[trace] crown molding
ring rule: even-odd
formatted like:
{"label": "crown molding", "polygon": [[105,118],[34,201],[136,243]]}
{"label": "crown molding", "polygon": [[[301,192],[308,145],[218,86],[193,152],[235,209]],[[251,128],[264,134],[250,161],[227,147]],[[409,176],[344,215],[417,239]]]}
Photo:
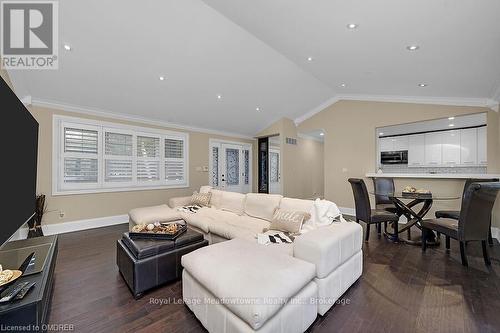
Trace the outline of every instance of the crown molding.
{"label": "crown molding", "polygon": [[398,103],[421,104],[443,105],[456,106],[483,107],[489,108],[497,112],[499,111],[499,102],[495,100],[487,98],[451,98],[408,96],[376,95],[358,94],[347,94],[343,95],[338,95],[331,98],[308,112],[302,116],[295,118],[295,124],[297,125],[339,101],[345,100],[350,101],[361,101],[384,102]]}
{"label": "crown molding", "polygon": [[165,127],[172,129],[177,129],[202,133],[251,140],[256,140],[252,137],[244,134],[228,132],[217,130],[185,125],[163,121],[145,117],[120,114],[106,110],[61,103],[44,99],[32,98],[31,101],[31,105],[45,108],[49,108],[74,113],[78,113],[87,115],[132,122],[149,125]]}
{"label": "crown molding", "polygon": [[32,104],[32,97],[29,95],[25,95],[27,96],[23,96],[20,100],[25,106],[28,106]]}
{"label": "crown molding", "polygon": [[319,105],[301,116],[296,118],[294,121],[296,126],[297,125],[310,118],[316,114],[320,112],[339,101],[341,100],[338,96],[334,96]]}

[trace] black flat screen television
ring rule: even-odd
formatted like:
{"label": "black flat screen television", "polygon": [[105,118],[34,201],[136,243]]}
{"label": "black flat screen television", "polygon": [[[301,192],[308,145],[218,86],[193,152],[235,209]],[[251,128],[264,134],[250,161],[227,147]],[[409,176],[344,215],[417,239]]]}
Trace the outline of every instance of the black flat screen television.
{"label": "black flat screen television", "polygon": [[2,153],[1,170],[2,180],[0,184],[2,193],[0,223],[0,248],[23,225],[33,217],[35,209],[37,166],[38,134],[38,123],[2,78],[0,80],[0,108],[3,118],[0,133],[2,140]]}

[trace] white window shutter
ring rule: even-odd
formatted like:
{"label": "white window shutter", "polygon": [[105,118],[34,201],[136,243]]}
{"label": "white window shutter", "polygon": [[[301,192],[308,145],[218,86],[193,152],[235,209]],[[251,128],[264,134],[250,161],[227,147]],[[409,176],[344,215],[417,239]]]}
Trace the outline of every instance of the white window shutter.
{"label": "white window shutter", "polygon": [[98,159],[85,158],[65,157],[64,160],[64,183],[78,183],[82,184],[89,183],[98,183]]}
{"label": "white window shutter", "polygon": [[69,153],[82,153],[97,154],[98,150],[98,131],[94,130],[79,129],[66,127],[64,130],[64,152]]}
{"label": "white window shutter", "polygon": [[113,183],[125,185],[131,183],[133,180],[133,135],[125,133],[116,133],[109,130],[105,130],[104,141],[104,152],[105,156],[104,171],[104,183]]}
{"label": "white window shutter", "polygon": [[137,136],[137,180],[140,182],[156,182],[160,180],[160,137]]}
{"label": "white window shutter", "polygon": [[133,144],[133,136],[130,134],[115,133],[111,132],[105,132],[105,154],[115,156],[132,156]]}
{"label": "white window shutter", "polygon": [[186,171],[185,148],[185,138],[166,138],[164,143],[165,149],[165,179],[167,183],[173,184],[177,184],[182,183],[186,181]]}
{"label": "white window shutter", "polygon": [[98,184],[99,169],[98,156],[99,132],[93,129],[78,128],[72,124],[64,127],[63,134],[63,157],[62,161],[63,179],[62,178],[63,185],[70,188],[79,184]]}

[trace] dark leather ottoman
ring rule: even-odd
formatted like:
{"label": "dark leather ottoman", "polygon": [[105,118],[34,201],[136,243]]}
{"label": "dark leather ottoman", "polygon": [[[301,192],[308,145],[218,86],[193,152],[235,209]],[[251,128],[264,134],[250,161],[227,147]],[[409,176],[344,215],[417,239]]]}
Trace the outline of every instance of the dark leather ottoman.
{"label": "dark leather ottoman", "polygon": [[189,229],[175,240],[148,240],[138,239],[134,240],[130,238],[128,233],[124,233],[122,239],[117,241],[117,264],[120,272],[135,298],[141,297],[144,292],[148,290],[161,285],[181,278],[182,269],[181,262],[182,256],[199,248],[208,245],[208,241],[204,239],[202,234]]}

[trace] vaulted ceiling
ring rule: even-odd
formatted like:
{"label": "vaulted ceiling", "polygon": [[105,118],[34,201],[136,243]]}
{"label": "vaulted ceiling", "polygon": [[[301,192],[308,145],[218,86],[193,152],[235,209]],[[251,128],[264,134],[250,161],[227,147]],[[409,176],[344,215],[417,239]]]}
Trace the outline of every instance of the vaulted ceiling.
{"label": "vaulted ceiling", "polygon": [[[500,0],[459,1],[455,0],[383,0],[379,1],[347,0],[251,0],[203,0],[129,1],[111,2],[92,0],[61,1],[59,7],[60,62],[58,71],[9,71],[18,96],[30,95],[35,104],[108,112],[129,116],[248,135],[252,135],[281,117],[297,118],[336,98],[364,99],[397,98],[426,102],[444,100],[459,104],[488,105],[500,99]],[[417,45],[417,51],[409,51],[406,46]],[[71,45],[72,51],[64,51],[63,44]],[[358,26],[354,29],[347,28],[350,22]]]}

